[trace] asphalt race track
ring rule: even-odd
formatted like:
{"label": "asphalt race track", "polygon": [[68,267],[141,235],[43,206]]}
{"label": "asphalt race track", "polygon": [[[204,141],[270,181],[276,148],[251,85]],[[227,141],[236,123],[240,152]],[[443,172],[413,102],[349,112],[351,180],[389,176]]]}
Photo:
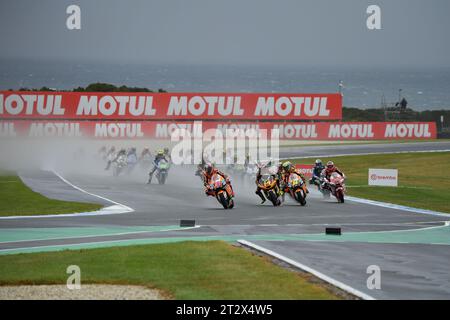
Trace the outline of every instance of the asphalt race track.
{"label": "asphalt race track", "polygon": [[[85,174],[56,170],[69,182],[85,191],[106,198],[102,199],[75,189],[50,171],[25,171],[20,174],[25,183],[34,190],[52,198],[100,203],[106,206],[114,205],[108,200],[133,208],[133,212],[107,215],[6,219],[0,219],[0,254],[57,250],[67,248],[81,248],[146,243],[156,243],[186,240],[204,240],[219,239],[229,241],[246,240],[307,266],[376,299],[450,299],[450,274],[447,269],[450,258],[450,216],[428,214],[386,207],[354,201],[338,204],[334,199],[324,200],[316,191],[312,191],[305,207],[301,207],[288,198],[282,207],[274,208],[270,204],[259,205],[259,199],[254,193],[254,182],[249,178],[233,177],[233,185],[236,192],[236,207],[232,210],[223,210],[214,198],[205,196],[199,178],[194,176],[193,168],[173,167],[170,172],[168,183],[164,185],[145,185],[147,175],[136,172],[130,176],[112,177],[111,173],[101,169],[95,174]],[[303,156],[318,157],[327,155],[436,150],[450,150],[450,142],[428,143],[375,144],[361,145],[294,147],[283,149],[279,157]],[[372,265],[380,266],[381,274],[381,289],[368,289],[366,282],[368,277],[367,268]],[[325,226],[340,226],[343,232],[341,236],[324,234]],[[195,219],[197,228],[179,228],[180,219]]]}

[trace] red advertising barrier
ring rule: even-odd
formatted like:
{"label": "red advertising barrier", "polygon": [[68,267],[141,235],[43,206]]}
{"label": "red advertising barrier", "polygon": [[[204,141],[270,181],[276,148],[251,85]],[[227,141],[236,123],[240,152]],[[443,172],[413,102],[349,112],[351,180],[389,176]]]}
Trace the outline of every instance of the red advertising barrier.
{"label": "red advertising barrier", "polygon": [[295,167],[308,179],[312,178],[313,170],[314,165],[302,164],[296,164]]}
{"label": "red advertising barrier", "polygon": [[56,121],[2,120],[0,124],[0,137],[87,137],[99,139],[124,139],[145,138],[170,139],[172,133],[177,129],[184,129],[190,132],[204,132],[209,129],[219,129],[221,133],[241,137],[252,137],[263,136],[265,129],[269,140],[277,128],[280,140],[385,140],[408,139],[435,139],[437,135],[436,124],[432,122],[361,122],[357,123],[351,122],[287,123],[259,123],[241,122],[237,123],[225,122],[196,122],[192,121],[174,122],[165,121],[161,122],[154,121]]}
{"label": "red advertising barrier", "polygon": [[98,93],[65,92],[0,91],[0,119],[39,119],[108,120],[166,120],[187,119],[198,120],[217,119],[252,120],[296,120],[331,119],[338,120],[342,118],[342,96],[338,94],[279,94],[257,93],[252,94],[232,93]]}

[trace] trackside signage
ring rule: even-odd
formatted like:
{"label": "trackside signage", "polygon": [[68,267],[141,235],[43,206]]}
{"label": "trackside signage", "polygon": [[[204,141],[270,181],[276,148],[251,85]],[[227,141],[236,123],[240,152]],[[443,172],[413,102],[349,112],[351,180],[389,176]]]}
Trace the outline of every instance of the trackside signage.
{"label": "trackside signage", "polygon": [[278,94],[256,93],[252,94],[232,93],[118,93],[114,92],[102,93],[60,92],[0,91],[0,118],[29,119],[69,119],[124,120],[159,120],[182,119],[205,120],[205,119],[266,120],[278,119],[283,120],[336,120],[342,118],[342,96],[338,94]]}
{"label": "trackside signage", "polygon": [[298,171],[304,175],[308,179],[312,177],[313,172],[313,168],[314,166],[310,164],[296,164],[295,166]]}
{"label": "trackside signage", "polygon": [[368,184],[374,186],[398,186],[398,170],[396,169],[375,169],[371,168],[369,169],[368,180]]}
{"label": "trackside signage", "polygon": [[413,122],[397,123],[385,122],[363,123],[346,123],[318,122],[314,123],[288,122],[237,122],[209,121],[102,121],[48,120],[44,121],[14,120],[0,119],[0,137],[91,137],[100,139],[117,138],[121,139],[134,138],[145,138],[170,139],[172,133],[178,129],[184,129],[191,133],[213,129],[217,129],[224,135],[229,133],[247,137],[260,136],[264,130],[270,136],[273,130],[277,130],[280,140],[332,140],[336,141],[347,140],[384,140],[407,139],[435,139],[437,135],[436,130],[436,124],[432,122]]}

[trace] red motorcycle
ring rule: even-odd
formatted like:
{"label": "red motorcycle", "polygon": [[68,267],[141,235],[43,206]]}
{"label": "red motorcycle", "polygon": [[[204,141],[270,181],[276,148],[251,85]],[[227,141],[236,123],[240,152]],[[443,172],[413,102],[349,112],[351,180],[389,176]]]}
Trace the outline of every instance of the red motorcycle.
{"label": "red motorcycle", "polygon": [[328,186],[331,192],[337,199],[339,203],[344,203],[344,195],[346,191],[344,180],[345,180],[343,176],[336,172],[333,172],[330,177],[330,178],[328,182]]}

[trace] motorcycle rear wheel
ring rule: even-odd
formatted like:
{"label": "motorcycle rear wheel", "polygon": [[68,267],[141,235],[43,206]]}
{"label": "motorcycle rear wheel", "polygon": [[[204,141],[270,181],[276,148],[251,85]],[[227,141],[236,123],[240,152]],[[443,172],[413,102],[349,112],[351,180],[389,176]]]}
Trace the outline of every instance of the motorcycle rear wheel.
{"label": "motorcycle rear wheel", "polygon": [[277,195],[276,195],[274,190],[269,190],[268,193],[268,197],[271,202],[272,202],[273,206],[278,206],[280,203],[278,199]]}

